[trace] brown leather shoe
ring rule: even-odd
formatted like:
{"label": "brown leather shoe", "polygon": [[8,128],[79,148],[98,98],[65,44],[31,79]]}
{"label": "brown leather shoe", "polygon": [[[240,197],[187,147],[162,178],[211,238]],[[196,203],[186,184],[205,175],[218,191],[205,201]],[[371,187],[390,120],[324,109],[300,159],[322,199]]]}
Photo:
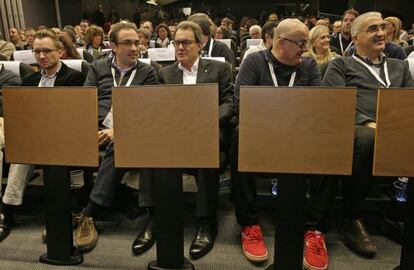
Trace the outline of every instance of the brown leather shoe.
{"label": "brown leather shoe", "polygon": [[80,251],[89,251],[93,249],[97,244],[98,238],[98,234],[96,228],[95,223],[93,218],[85,215],[82,215],[79,220],[79,224],[76,230],[75,245],[76,243],[76,245]]}
{"label": "brown leather shoe", "polygon": [[338,229],[342,234],[344,238],[345,243],[350,249],[363,256],[370,258],[374,256],[378,251],[375,243],[371,238],[364,225],[361,219],[356,219],[342,218],[338,223]]}

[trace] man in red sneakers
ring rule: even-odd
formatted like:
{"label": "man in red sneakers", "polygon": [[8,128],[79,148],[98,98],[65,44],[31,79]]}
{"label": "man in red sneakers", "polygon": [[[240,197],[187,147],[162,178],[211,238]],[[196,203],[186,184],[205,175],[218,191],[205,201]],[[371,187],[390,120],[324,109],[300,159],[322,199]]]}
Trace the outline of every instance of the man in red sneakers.
{"label": "man in red sneakers", "polygon": [[[320,73],[314,59],[301,56],[307,50],[309,29],[297,19],[286,19],[278,24],[274,31],[273,44],[271,48],[248,55],[241,66],[235,83],[235,103],[236,115],[238,111],[240,85],[261,85],[290,87],[297,86],[321,86]],[[255,174],[238,172],[238,127],[236,127],[233,138],[232,147],[232,177],[234,192],[236,218],[241,228],[241,240],[243,253],[251,262],[262,262],[268,258],[268,251],[266,247],[259,223],[258,211],[255,205],[256,190],[255,179]],[[306,259],[311,269],[326,269],[322,267],[327,264],[327,256],[325,247],[324,257],[319,249],[320,243],[324,246],[323,234],[314,232],[317,230],[325,231],[322,226],[327,215],[331,200],[335,195],[336,181],[327,181],[323,178],[315,177],[311,182],[317,184],[315,189],[317,196],[311,196],[316,200],[311,200],[308,206],[309,212],[307,219],[309,223],[308,227],[310,231],[306,234],[307,244],[305,249]],[[284,202],[291,211],[292,220],[298,220],[295,205]],[[280,178],[288,177],[303,182],[305,176],[297,175],[284,175]],[[300,198],[295,201],[304,201],[304,198]],[[323,266],[320,262],[326,261]]]}
{"label": "man in red sneakers", "polygon": [[325,235],[318,231],[314,230],[308,230],[305,235],[304,251],[304,255],[303,264],[305,269],[314,270],[322,270],[327,269],[328,263],[328,258],[327,249],[325,243]]}

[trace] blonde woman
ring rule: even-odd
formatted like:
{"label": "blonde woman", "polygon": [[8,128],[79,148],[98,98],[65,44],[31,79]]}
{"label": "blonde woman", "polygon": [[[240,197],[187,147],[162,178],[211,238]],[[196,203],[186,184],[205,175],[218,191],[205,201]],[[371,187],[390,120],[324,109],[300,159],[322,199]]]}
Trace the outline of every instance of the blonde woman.
{"label": "blonde woman", "polygon": [[403,47],[408,47],[408,43],[405,41],[400,40],[401,25],[402,25],[401,21],[399,18],[395,17],[388,17],[384,19],[386,26],[386,42],[393,42]]}
{"label": "blonde woman", "polygon": [[340,56],[334,52],[330,50],[330,39],[329,28],[323,25],[317,25],[310,30],[309,35],[309,50],[302,55],[311,57],[315,59],[318,65],[324,64],[335,58]]}

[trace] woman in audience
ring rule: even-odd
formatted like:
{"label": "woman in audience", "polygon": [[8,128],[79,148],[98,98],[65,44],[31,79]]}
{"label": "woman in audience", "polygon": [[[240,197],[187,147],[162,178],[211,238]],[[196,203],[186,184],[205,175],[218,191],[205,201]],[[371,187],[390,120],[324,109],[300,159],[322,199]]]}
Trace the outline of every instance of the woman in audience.
{"label": "woman in audience", "polygon": [[82,59],[75,47],[72,41],[65,36],[61,35],[60,34],[59,39],[63,45],[62,54],[60,58],[63,59]]}
{"label": "woman in audience", "polygon": [[217,28],[215,34],[214,39],[229,39],[231,38],[230,33],[230,32],[227,27],[221,26]]}
{"label": "woman in audience", "polygon": [[[76,50],[76,44],[77,46],[76,40],[77,38],[76,33],[68,28],[65,27],[63,30],[61,30],[60,36],[64,36],[67,39],[71,41],[74,48],[76,52],[78,52],[79,55],[81,53]],[[83,49],[82,51],[82,55],[80,55],[81,59],[83,59],[89,63],[92,63],[93,61],[94,60],[92,55],[87,51]],[[64,45],[65,47],[65,44]]]}
{"label": "woman in audience", "polygon": [[302,55],[307,56],[314,58],[319,66],[324,64],[335,58],[340,56],[334,52],[330,50],[330,37],[329,28],[323,25],[317,25],[310,30],[309,35],[309,46],[308,51]]}
{"label": "woman in audience", "polygon": [[159,48],[167,48],[170,43],[170,31],[167,24],[162,23],[158,25],[157,30],[157,35],[158,37],[156,41],[156,47]]}
{"label": "woman in audience", "polygon": [[384,20],[386,24],[386,42],[393,42],[404,47],[408,47],[408,43],[406,41],[400,40],[401,25],[402,25],[401,21],[399,18],[395,17],[388,17],[384,19]]}
{"label": "woman in audience", "polygon": [[106,49],[106,47],[103,42],[104,40],[104,33],[101,27],[96,26],[92,26],[90,27],[89,27],[85,35],[85,44],[86,42],[85,48],[93,57],[94,60],[98,59],[101,54],[102,50],[102,49]]}

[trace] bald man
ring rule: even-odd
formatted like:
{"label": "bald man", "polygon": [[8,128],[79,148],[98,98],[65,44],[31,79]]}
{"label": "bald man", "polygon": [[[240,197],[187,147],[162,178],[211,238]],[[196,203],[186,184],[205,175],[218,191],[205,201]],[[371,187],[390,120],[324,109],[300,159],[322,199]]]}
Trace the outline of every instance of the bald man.
{"label": "bald man", "polygon": [[[309,29],[303,23],[295,19],[286,19],[279,23],[274,31],[273,46],[268,49],[248,55],[241,66],[236,80],[235,91],[236,111],[238,112],[239,89],[243,85],[260,85],[288,87],[301,86],[317,86],[321,85],[320,73],[315,60],[301,55],[307,51]],[[255,174],[238,172],[238,128],[236,128],[232,148],[232,179],[234,184],[236,217],[241,229],[241,239],[243,252],[250,261],[257,262],[267,260],[268,254],[259,223],[258,211],[255,205],[256,188],[255,183]],[[318,193],[312,202],[308,217],[309,225],[306,232],[305,259],[306,265],[320,269],[326,269],[328,261],[325,244],[316,246],[315,243],[324,243],[324,228],[323,220],[331,203],[325,200],[330,197]],[[289,181],[279,181],[283,186],[285,192],[301,194],[297,187],[296,183],[304,183],[304,176],[296,175],[291,175]],[[292,211],[288,220],[298,220],[295,209],[303,208],[304,198],[293,198],[288,202],[284,202]],[[334,193],[333,188],[324,186],[330,182],[319,179],[317,190],[325,191],[329,194]],[[281,174],[278,178],[284,180],[287,176]],[[309,252],[313,247],[315,252]],[[305,184],[303,184],[303,195],[304,193]]]}

